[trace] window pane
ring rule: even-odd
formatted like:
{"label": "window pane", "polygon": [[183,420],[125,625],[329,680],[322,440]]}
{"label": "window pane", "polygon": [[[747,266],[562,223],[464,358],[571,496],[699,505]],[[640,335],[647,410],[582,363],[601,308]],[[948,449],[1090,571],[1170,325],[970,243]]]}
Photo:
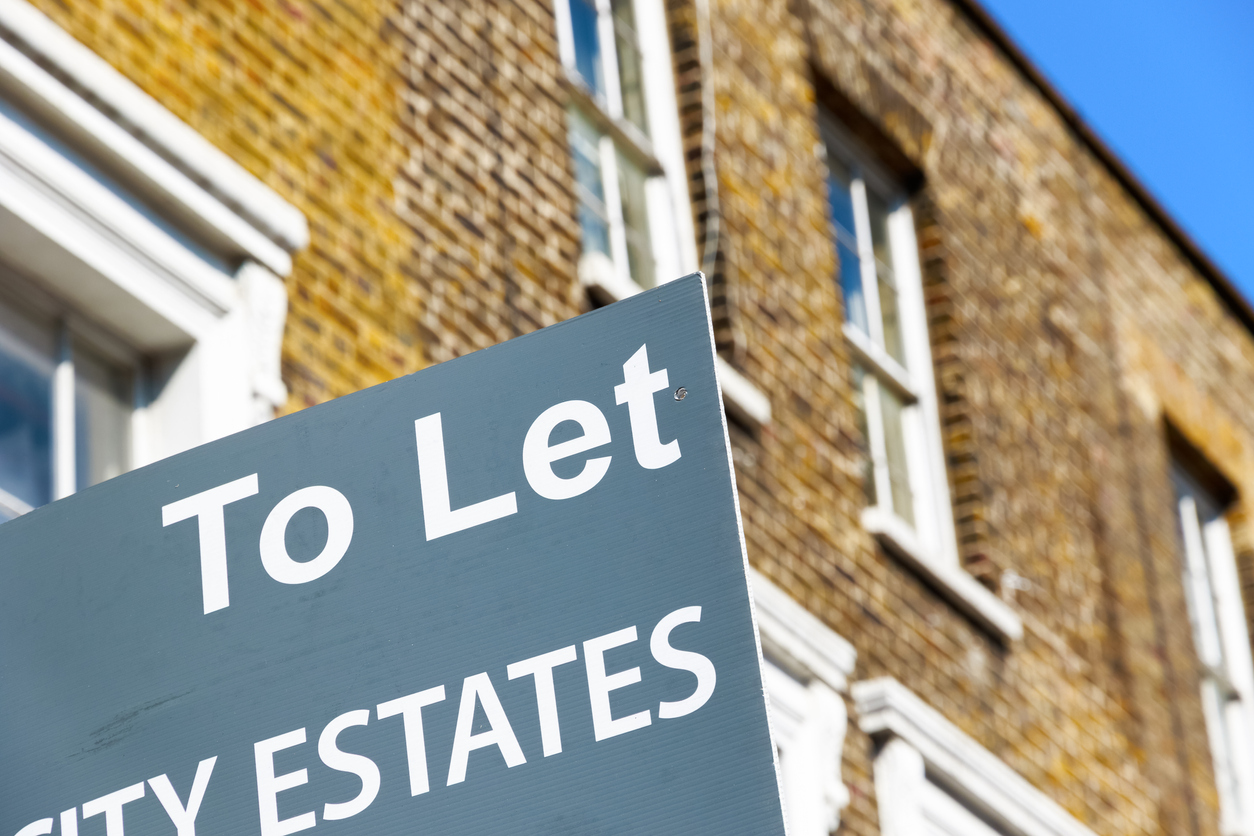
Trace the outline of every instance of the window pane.
{"label": "window pane", "polygon": [[890,280],[890,276],[880,275],[878,283],[885,349],[891,356],[904,366],[906,363],[904,355],[903,339],[899,316],[897,290]]}
{"label": "window pane", "polygon": [[76,349],[74,361],[76,380],[76,414],[75,418],[77,486],[80,490],[119,475],[128,469],[130,457],[130,424],[133,393],[133,379],[130,373],[109,366],[86,352]]}
{"label": "window pane", "polygon": [[861,436],[861,452],[863,456],[862,477],[868,505],[877,505],[877,499],[874,475],[874,465],[870,449],[870,440],[866,406],[865,387],[868,383],[865,370],[860,364],[853,364],[853,396],[856,409],[857,426]]}
{"label": "window pane", "polygon": [[861,274],[861,262],[855,251],[842,242],[838,242],[837,251],[839,262],[840,283],[844,304],[846,321],[854,325],[863,332],[869,334],[868,321]]}
{"label": "window pane", "polygon": [[619,187],[622,199],[622,211],[628,247],[629,268],[633,279],[644,288],[655,285],[655,266],[649,238],[645,186],[646,178],[644,172],[620,153],[618,157]]}
{"label": "window pane", "polygon": [[592,92],[598,96],[604,96],[605,90],[602,68],[601,49],[597,23],[597,14],[595,4],[584,0],[569,0],[576,56],[576,70]]}
{"label": "window pane", "polygon": [[615,31],[617,57],[624,116],[647,135],[648,131],[643,82],[642,61],[635,30],[634,9],[631,0],[611,0]]}
{"label": "window pane", "polygon": [[851,240],[856,240],[853,204],[850,190],[852,179],[850,171],[834,156],[829,155],[828,161],[829,175],[828,182],[830,211],[838,234],[842,234]]}
{"label": "window pane", "polygon": [[888,208],[882,199],[868,188],[867,190],[868,210],[871,229],[873,251],[876,259],[880,264],[892,269],[891,250],[888,231]]}
{"label": "window pane", "polygon": [[599,252],[610,255],[609,230],[600,162],[600,136],[592,125],[575,110],[569,113],[571,129],[570,137],[579,205],[578,209],[583,241],[584,252]]}
{"label": "window pane", "polygon": [[887,461],[893,509],[897,516],[914,526],[913,499],[909,484],[902,414],[904,410],[904,404],[897,394],[881,384],[878,391],[884,428]]}
{"label": "window pane", "polygon": [[[0,489],[28,506],[37,507],[51,502],[52,476],[51,422],[52,365],[4,338],[0,331]],[[0,510],[0,519],[13,515]]]}

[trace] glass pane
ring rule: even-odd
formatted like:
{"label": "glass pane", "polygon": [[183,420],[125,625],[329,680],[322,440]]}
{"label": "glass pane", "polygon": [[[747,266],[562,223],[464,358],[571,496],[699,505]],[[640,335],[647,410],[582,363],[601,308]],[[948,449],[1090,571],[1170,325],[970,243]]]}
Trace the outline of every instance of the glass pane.
{"label": "glass pane", "polygon": [[[36,507],[49,503],[52,497],[52,452],[51,439],[52,403],[52,364],[10,339],[0,330],[0,489],[26,506]],[[0,519],[11,517],[19,509],[11,508],[8,513],[0,509]]]}
{"label": "glass pane", "polygon": [[904,366],[906,365],[904,354],[903,340],[899,317],[897,289],[882,273],[878,283],[885,350],[895,359]]}
{"label": "glass pane", "polygon": [[854,325],[863,332],[869,334],[868,321],[861,274],[861,263],[856,252],[842,242],[838,242],[837,249],[841,289],[844,302],[846,321]]}
{"label": "glass pane", "polygon": [[649,237],[645,187],[646,178],[644,172],[620,153],[618,157],[619,186],[622,199],[622,211],[628,247],[629,266],[632,277],[643,287],[652,287],[655,283],[655,268]]}
{"label": "glass pane", "polygon": [[130,425],[133,397],[133,379],[130,373],[108,365],[84,351],[76,348],[74,360],[76,383],[76,414],[75,418],[77,486],[80,490],[119,475],[128,469],[130,458]]}
{"label": "glass pane", "polygon": [[612,0],[611,4],[614,21],[618,67],[624,116],[647,135],[648,131],[643,82],[642,60],[635,31],[634,9],[631,0]]}
{"label": "glass pane", "polygon": [[889,211],[884,201],[868,188],[867,190],[868,208],[872,238],[872,246],[876,260],[881,264],[891,269],[893,265],[888,230],[888,219]]}
{"label": "glass pane", "polygon": [[868,504],[875,505],[877,501],[874,473],[874,465],[870,450],[870,442],[866,406],[865,387],[867,383],[865,369],[859,364],[854,364],[852,369],[853,375],[853,397],[856,410],[857,426],[861,436],[860,448],[863,458],[862,468],[863,484]]}
{"label": "glass pane", "polygon": [[913,499],[909,484],[905,443],[902,416],[905,406],[897,394],[881,384],[879,390],[882,418],[884,428],[886,452],[893,509],[897,516],[914,526]]}
{"label": "glass pane", "polygon": [[838,234],[842,233],[851,240],[856,240],[856,229],[852,198],[850,189],[852,181],[851,172],[838,160],[829,154],[828,160],[829,176],[828,181],[830,210],[833,222],[837,228]]}
{"label": "glass pane", "polygon": [[595,4],[586,0],[570,0],[570,8],[575,48],[576,70],[592,92],[598,96],[604,96],[605,88],[602,70],[601,47],[597,23],[597,14]]}
{"label": "glass pane", "polygon": [[583,241],[584,252],[599,252],[609,255],[609,229],[606,212],[599,146],[601,137],[592,125],[576,111],[570,111],[570,137],[579,205],[578,209]]}

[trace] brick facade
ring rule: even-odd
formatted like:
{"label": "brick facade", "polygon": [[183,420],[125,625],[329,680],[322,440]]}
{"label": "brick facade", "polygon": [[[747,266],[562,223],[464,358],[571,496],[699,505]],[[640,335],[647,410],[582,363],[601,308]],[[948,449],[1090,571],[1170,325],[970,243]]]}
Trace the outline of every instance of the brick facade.
{"label": "brick facade", "polygon": [[[713,6],[714,77],[701,79],[694,5],[672,0],[667,5],[698,241],[714,212],[701,168],[701,83],[713,81],[717,115],[719,257],[712,282],[720,352],[770,398],[774,419],[762,428],[731,427],[750,561],[858,649],[857,677],[894,676],[1098,834],[1218,834],[1218,804],[1202,710],[1169,482],[1170,435],[1217,467],[1238,492],[1230,520],[1244,580],[1254,583],[1254,345],[1250,316],[1038,84],[963,0],[718,0]],[[576,275],[580,244],[554,13],[549,0],[423,0],[265,3],[36,0],[35,5],[307,214],[313,243],[295,260],[283,358],[292,411],[573,316],[590,305]],[[862,453],[830,230],[817,110],[834,112],[911,188],[961,562],[1023,617],[1025,638],[1006,647],[865,533]],[[878,834],[871,740],[851,722],[842,769],[852,795],[841,832]]]}

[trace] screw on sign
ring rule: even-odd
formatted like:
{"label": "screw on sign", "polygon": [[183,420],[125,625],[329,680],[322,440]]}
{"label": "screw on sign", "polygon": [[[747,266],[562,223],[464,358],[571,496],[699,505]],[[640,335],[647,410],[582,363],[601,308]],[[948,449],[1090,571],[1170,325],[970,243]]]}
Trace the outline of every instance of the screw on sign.
{"label": "screw on sign", "polygon": [[26,836],[131,836],[228,832],[281,836],[297,832],[536,831],[783,833],[741,537],[703,284],[696,276],[670,283],[626,302],[175,456],[0,526],[0,819],[0,831]]}

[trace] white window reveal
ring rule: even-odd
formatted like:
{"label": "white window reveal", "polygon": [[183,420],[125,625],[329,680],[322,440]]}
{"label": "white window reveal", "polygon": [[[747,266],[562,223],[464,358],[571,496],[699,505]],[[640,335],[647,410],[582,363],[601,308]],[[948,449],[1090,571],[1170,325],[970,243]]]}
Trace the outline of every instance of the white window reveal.
{"label": "white window reveal", "polygon": [[266,420],[287,397],[280,375],[280,350],[288,298],[281,278],[291,270],[291,254],[307,243],[306,219],[296,210],[25,1],[0,4],[0,519],[7,519],[137,466]]}
{"label": "white window reveal", "polygon": [[1222,498],[1207,487],[1188,467],[1176,460],[1171,473],[1177,501],[1179,532],[1183,549],[1185,589],[1196,648],[1202,667],[1201,695],[1220,803],[1221,831],[1226,836],[1249,836],[1254,833],[1254,684],[1254,667],[1238,574]]}
{"label": "white window reveal", "polygon": [[579,270],[582,282],[609,299],[616,299],[694,271],[697,263],[663,4],[658,0],[556,0],[558,34],[571,102],[568,115],[583,249]]}
{"label": "white window reveal", "polygon": [[873,766],[881,835],[885,836],[1094,836],[1093,832],[1029,782],[894,679],[888,677],[854,683],[851,690],[859,725],[879,746]]}
{"label": "white window reveal", "polygon": [[1021,636],[1021,622],[1009,607],[960,568],[945,463],[914,222],[904,191],[842,127],[824,113],[821,125],[827,152],[829,205],[845,315],[843,332],[853,356],[852,374],[860,428],[866,444],[864,482],[868,495],[862,523],[890,549],[930,579],[970,615],[1005,640]]}
{"label": "white window reveal", "polygon": [[847,725],[847,714],[843,694],[857,658],[851,645],[755,570],[752,576],[755,610],[765,662],[764,674],[788,831],[791,836],[827,836],[838,828],[841,810],[849,803],[849,793],[841,779],[841,762]]}

